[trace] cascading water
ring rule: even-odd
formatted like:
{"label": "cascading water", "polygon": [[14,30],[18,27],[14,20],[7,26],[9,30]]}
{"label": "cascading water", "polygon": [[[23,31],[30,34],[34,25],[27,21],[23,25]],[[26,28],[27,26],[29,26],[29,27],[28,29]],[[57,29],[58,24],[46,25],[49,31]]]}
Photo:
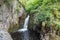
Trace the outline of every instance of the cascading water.
{"label": "cascading water", "polygon": [[29,36],[28,27],[29,16],[29,14],[26,18],[22,29],[19,29],[18,32],[22,33],[22,40],[29,40]]}

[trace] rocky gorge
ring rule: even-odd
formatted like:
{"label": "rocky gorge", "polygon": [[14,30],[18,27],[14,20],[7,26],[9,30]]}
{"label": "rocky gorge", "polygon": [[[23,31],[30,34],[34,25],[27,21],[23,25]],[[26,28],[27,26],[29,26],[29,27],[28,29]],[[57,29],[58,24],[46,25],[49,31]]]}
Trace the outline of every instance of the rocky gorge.
{"label": "rocky gorge", "polygon": [[0,0],[0,40],[60,40],[60,29],[58,28],[60,28],[59,24],[60,26],[60,21],[59,10],[60,6],[56,6],[59,5],[60,5],[59,2],[57,4],[56,1],[52,0],[54,1],[49,0],[51,1],[45,0],[47,1],[41,0],[43,1],[37,0],[32,0],[34,1],[30,0],[32,1],[28,0],[29,1],[25,0],[26,1],[22,0]]}

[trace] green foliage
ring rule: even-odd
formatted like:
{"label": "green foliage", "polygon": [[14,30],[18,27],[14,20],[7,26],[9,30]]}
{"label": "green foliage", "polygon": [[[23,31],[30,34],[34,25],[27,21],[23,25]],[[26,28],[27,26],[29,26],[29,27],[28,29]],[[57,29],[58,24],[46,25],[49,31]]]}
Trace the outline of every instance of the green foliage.
{"label": "green foliage", "polygon": [[57,0],[29,0],[27,1],[26,2],[25,9],[29,12],[32,10],[36,9],[38,6],[44,7],[45,5],[45,8],[47,4],[51,3],[52,4],[57,2]]}
{"label": "green foliage", "polygon": [[28,0],[19,0],[19,2],[23,4],[24,6]]}
{"label": "green foliage", "polygon": [[[35,24],[39,24],[41,22],[45,21],[47,23],[48,26],[51,26],[51,24],[54,24],[54,21],[56,22],[55,19],[57,19],[53,16],[56,15],[57,16],[57,18],[60,18],[59,14],[60,12],[57,12],[55,11],[55,14],[53,14],[53,10],[58,9],[60,8],[60,6],[59,6],[60,4],[57,2],[58,0],[43,0],[43,1],[39,1],[40,2],[40,4],[36,3],[39,5],[36,9],[33,9],[34,7],[36,7],[36,6],[32,6],[32,4],[30,3],[31,6],[25,7],[27,8],[30,7],[29,11],[30,10],[30,13],[32,14],[32,13],[34,13],[34,22]],[[55,29],[57,30],[58,28],[60,28],[60,23],[58,23],[57,24],[55,23],[56,26]],[[32,10],[31,9],[32,9]],[[57,11],[58,11],[58,10]],[[58,19],[59,20],[59,19]]]}
{"label": "green foliage", "polygon": [[[38,24],[41,20],[43,22],[44,21],[49,25],[53,24],[55,22],[53,21],[57,22],[54,20],[58,19],[60,21],[60,16],[60,11],[57,11],[60,10],[60,2],[59,4],[60,0],[24,0],[27,2],[23,2],[24,5],[27,12],[29,13],[29,11],[31,15],[32,14],[34,13],[34,21],[32,21],[36,24]],[[54,24],[56,25],[55,29],[56,29],[60,28],[60,22],[59,23],[58,22]],[[58,10],[56,10],[57,8]],[[21,1],[22,1],[23,0],[21,0]],[[54,12],[53,13],[53,11],[54,11]]]}
{"label": "green foliage", "polygon": [[38,24],[41,20],[42,23],[43,21],[47,22],[51,22],[50,23],[54,20],[53,14],[52,14],[50,9],[49,11],[47,7],[47,9],[43,7],[44,8],[40,8],[40,6],[37,10],[39,11],[35,13],[34,19],[34,23]]}
{"label": "green foliage", "polygon": [[60,28],[60,22],[55,22],[56,25],[55,30],[59,30]]}
{"label": "green foliage", "polygon": [[38,6],[39,0],[29,0],[28,2],[27,0],[25,7],[27,11],[29,11],[36,8]]}

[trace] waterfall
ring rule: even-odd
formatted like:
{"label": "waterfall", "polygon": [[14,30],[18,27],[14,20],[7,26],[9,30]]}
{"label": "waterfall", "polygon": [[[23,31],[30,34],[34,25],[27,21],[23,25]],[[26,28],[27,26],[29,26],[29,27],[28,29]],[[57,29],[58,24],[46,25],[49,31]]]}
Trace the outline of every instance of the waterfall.
{"label": "waterfall", "polygon": [[21,34],[22,36],[22,40],[29,40],[29,36],[28,27],[29,16],[29,14],[26,18],[22,29],[20,29],[17,31],[23,33]]}
{"label": "waterfall", "polygon": [[26,18],[22,29],[19,29],[18,32],[22,32],[28,30],[28,28],[27,30],[28,26],[29,16],[29,14]]}

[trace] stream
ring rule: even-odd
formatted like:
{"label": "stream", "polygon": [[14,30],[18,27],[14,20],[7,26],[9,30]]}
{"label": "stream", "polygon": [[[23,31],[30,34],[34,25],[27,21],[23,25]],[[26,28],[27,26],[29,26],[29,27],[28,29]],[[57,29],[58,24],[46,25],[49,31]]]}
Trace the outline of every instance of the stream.
{"label": "stream", "polygon": [[39,40],[39,36],[38,38],[39,34],[35,32],[28,29],[28,25],[29,19],[30,16],[28,15],[25,19],[25,21],[22,29],[20,29],[15,33],[11,34],[13,39],[14,40]]}

